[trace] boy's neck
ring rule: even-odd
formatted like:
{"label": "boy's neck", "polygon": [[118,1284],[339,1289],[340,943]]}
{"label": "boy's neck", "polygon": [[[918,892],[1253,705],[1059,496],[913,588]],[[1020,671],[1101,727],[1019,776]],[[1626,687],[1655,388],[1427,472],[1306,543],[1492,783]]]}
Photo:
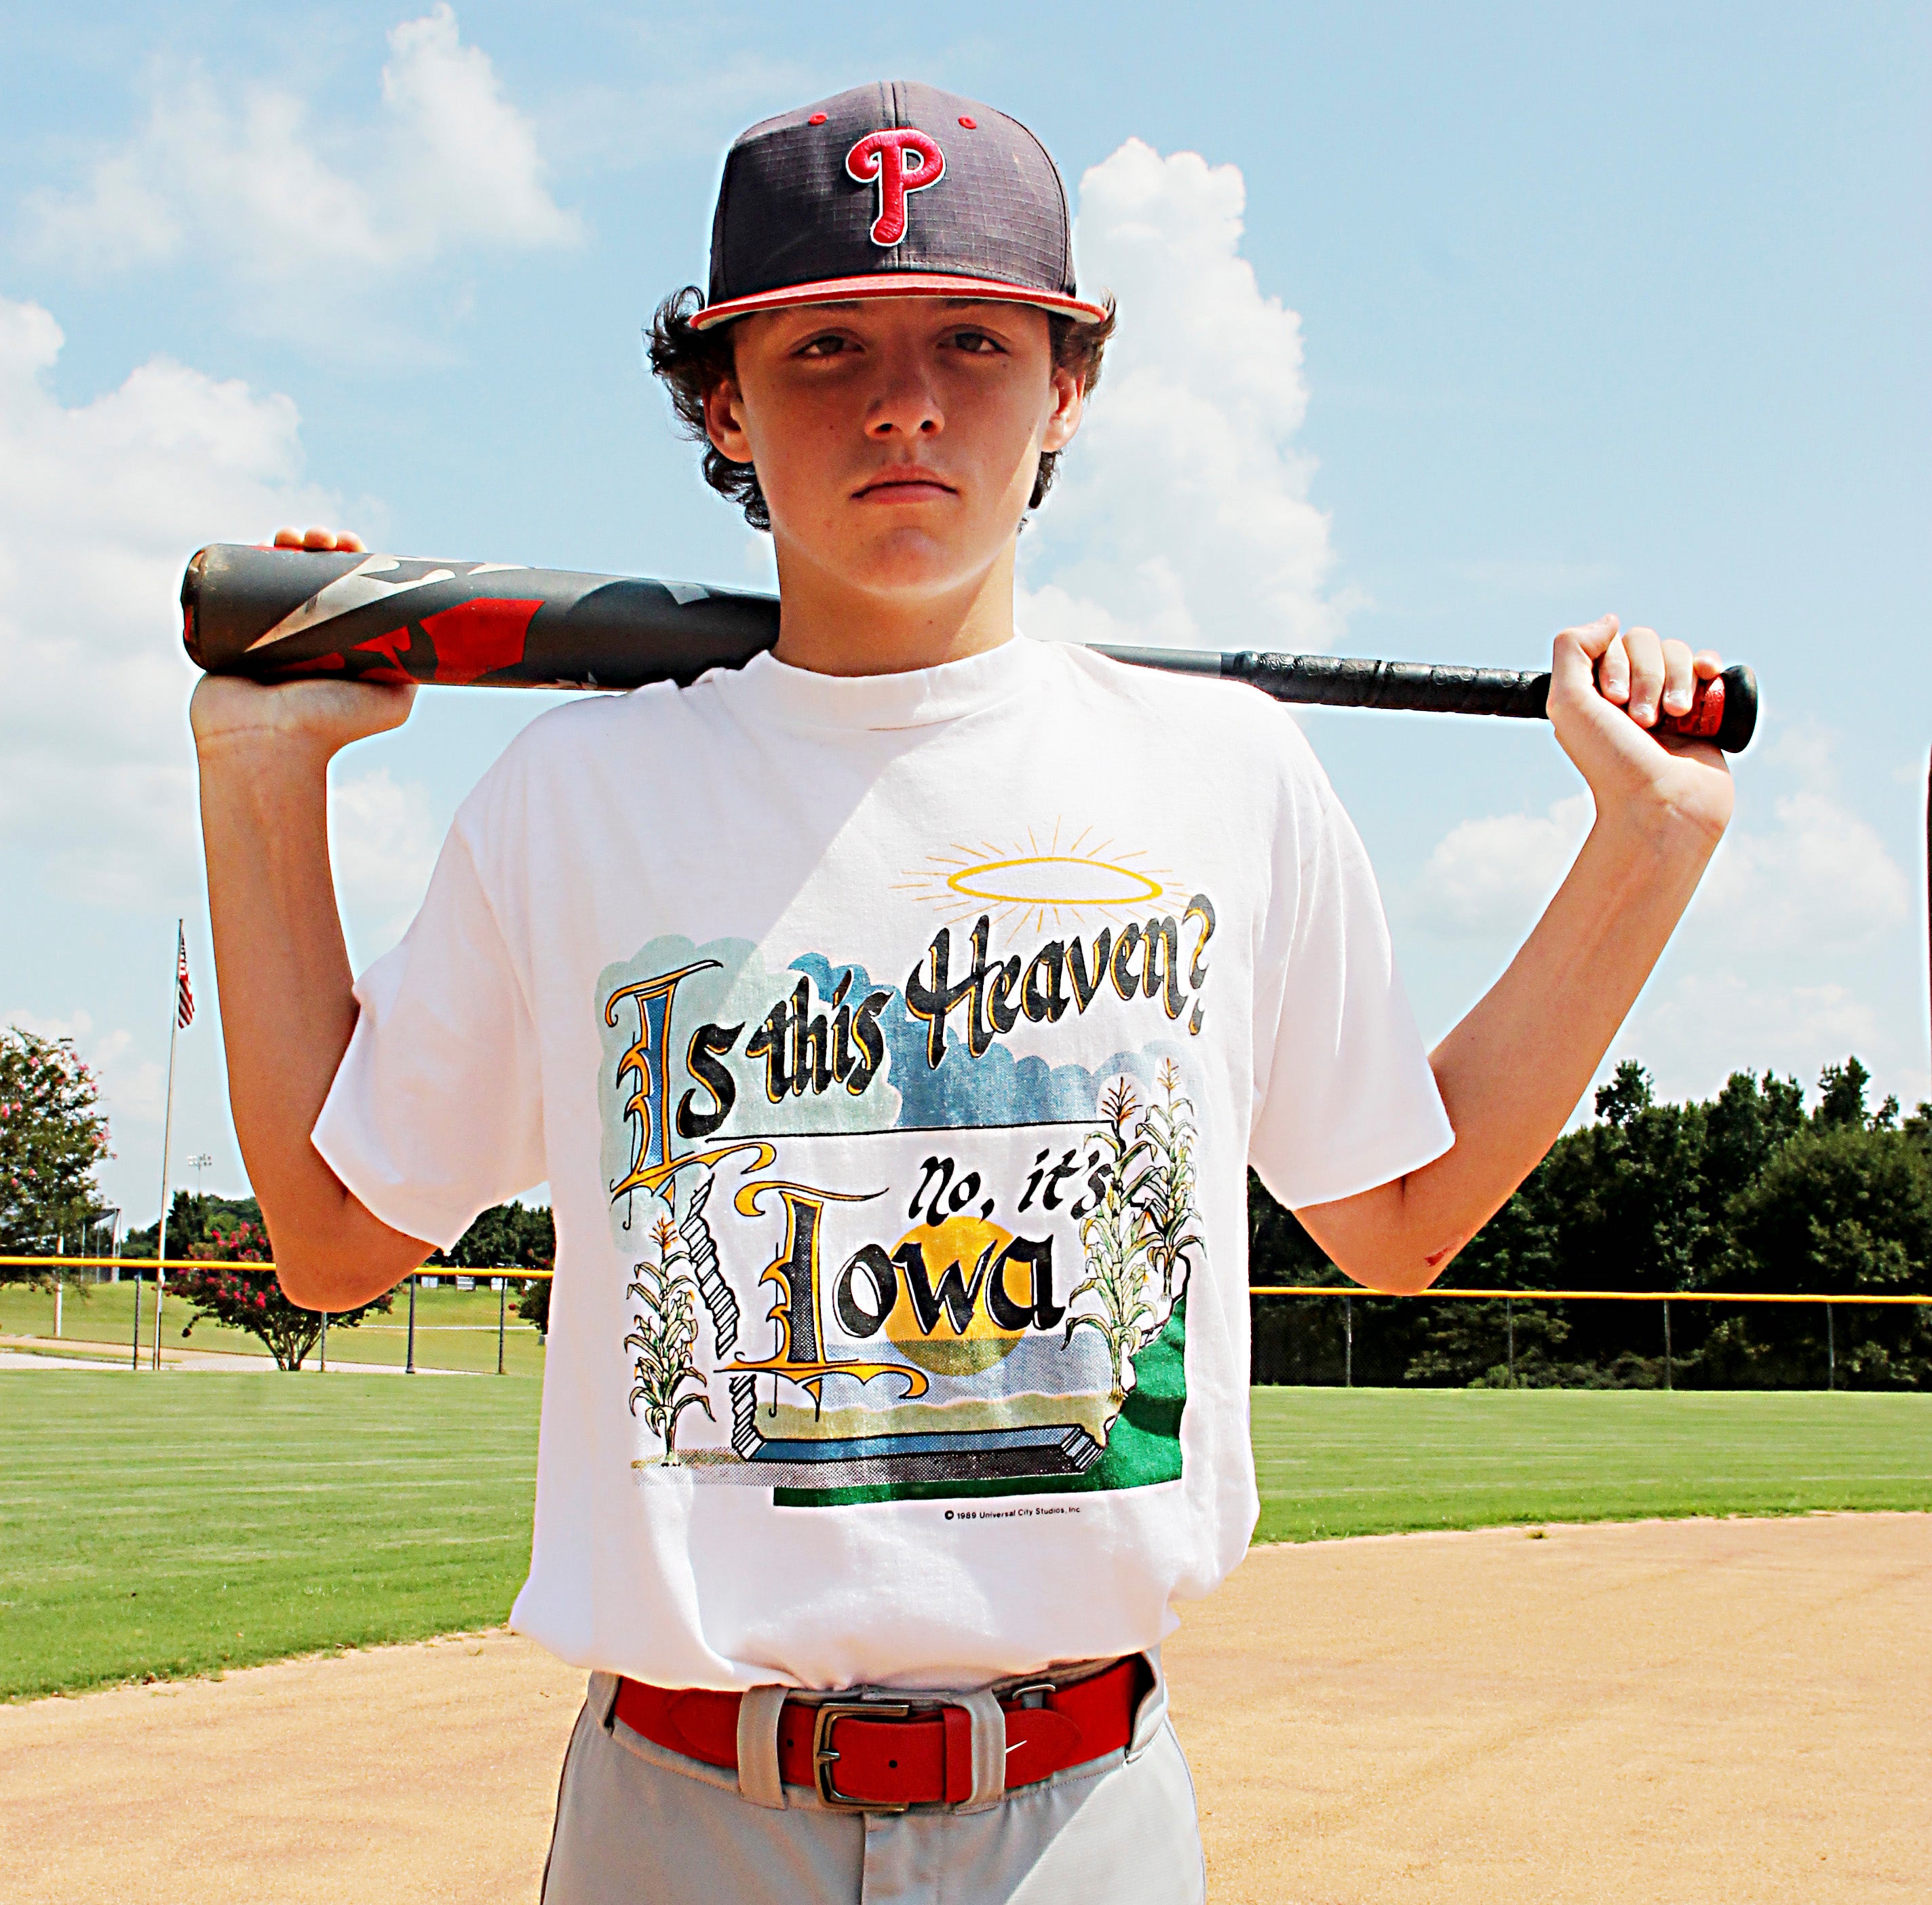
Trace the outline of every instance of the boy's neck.
{"label": "boy's neck", "polygon": [[852,676],[901,673],[938,665],[987,652],[1013,638],[1014,544],[984,574],[958,588],[938,592],[887,592],[862,587],[779,544],[781,632],[775,652],[788,665],[830,675]]}

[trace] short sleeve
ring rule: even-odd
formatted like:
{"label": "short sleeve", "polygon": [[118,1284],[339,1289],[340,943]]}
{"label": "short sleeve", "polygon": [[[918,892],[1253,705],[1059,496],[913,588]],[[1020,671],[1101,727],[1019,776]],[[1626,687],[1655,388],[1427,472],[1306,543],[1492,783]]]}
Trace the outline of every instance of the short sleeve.
{"label": "short sleeve", "polygon": [[460,821],[446,841],[421,910],[399,946],[368,968],[356,983],[358,1021],[312,1135],[317,1150],[349,1189],[386,1225],[446,1249],[454,1244],[479,1211],[540,1183],[546,1178],[538,1039],[526,996]]}
{"label": "short sleeve", "polygon": [[1447,1151],[1455,1140],[1399,974],[1375,877],[1358,833],[1303,743],[1298,746],[1304,770],[1293,777],[1276,834],[1275,899],[1256,968],[1256,1111],[1250,1138],[1250,1160],[1270,1193],[1290,1208],[1328,1202],[1391,1181]]}

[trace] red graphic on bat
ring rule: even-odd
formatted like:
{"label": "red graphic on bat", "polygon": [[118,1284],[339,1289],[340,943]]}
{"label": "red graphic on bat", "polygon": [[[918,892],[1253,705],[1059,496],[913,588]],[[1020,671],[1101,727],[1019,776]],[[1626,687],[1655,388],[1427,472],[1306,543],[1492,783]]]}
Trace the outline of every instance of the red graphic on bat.
{"label": "red graphic on bat", "polygon": [[356,645],[356,652],[373,652],[388,657],[388,664],[359,670],[357,679],[386,683],[400,683],[416,678],[404,664],[404,656],[413,645],[413,632],[406,624],[399,628],[386,631],[370,640]]}
{"label": "red graphic on bat", "polygon": [[529,626],[542,602],[531,599],[476,598],[375,635],[346,651],[328,652],[283,664],[278,672],[286,676],[347,672],[357,680],[388,684],[414,681],[458,686],[472,685],[491,673],[514,667],[524,658]]}
{"label": "red graphic on bat", "polygon": [[490,672],[514,665],[524,658],[530,624],[542,604],[541,601],[477,598],[422,618],[421,626],[434,645],[436,661],[432,680],[446,685],[469,685]]}

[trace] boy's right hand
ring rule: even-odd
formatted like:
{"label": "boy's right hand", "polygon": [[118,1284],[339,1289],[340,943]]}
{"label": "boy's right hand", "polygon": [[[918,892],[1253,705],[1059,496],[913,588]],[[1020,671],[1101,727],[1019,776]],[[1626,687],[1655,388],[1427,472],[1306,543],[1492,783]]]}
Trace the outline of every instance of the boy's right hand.
{"label": "boy's right hand", "polygon": [[[200,752],[265,741],[280,748],[318,748],[325,759],[356,740],[394,729],[408,718],[415,694],[415,683],[387,684],[317,678],[266,686],[239,676],[208,675],[197,683],[190,704],[190,723]],[[354,532],[314,526],[304,531],[286,527],[275,532],[274,548],[323,552],[361,553],[366,546]]]}
{"label": "boy's right hand", "polygon": [[366,546],[358,535],[352,532],[336,532],[323,526],[312,526],[305,531],[286,527],[276,531],[272,546],[279,549],[303,549],[314,552],[364,553]]}

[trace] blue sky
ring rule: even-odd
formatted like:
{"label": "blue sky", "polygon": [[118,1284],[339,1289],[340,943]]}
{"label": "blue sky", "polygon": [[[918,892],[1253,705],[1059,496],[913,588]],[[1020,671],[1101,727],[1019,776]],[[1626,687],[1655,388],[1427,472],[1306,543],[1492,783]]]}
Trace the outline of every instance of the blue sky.
{"label": "blue sky", "polygon": [[[1090,424],[1025,547],[1024,620],[1036,630],[1539,666],[1552,630],[1607,608],[1757,665],[1768,714],[1740,774],[1739,820],[1684,932],[1617,1043],[1673,1093],[1712,1091],[1738,1065],[1798,1074],[1854,1049],[1909,1103],[1928,1093],[1923,844],[1928,718],[1927,17],[1899,8],[1036,8],[458,7],[70,7],[12,20],[0,89],[0,1013],[76,1036],[106,1078],[118,1154],[106,1181],[140,1222],[155,1208],[172,920],[184,913],[199,989],[213,995],[172,595],[182,559],[202,541],[255,538],[284,519],[346,520],[394,549],[738,582],[769,576],[765,547],[702,487],[638,358],[638,325],[664,291],[700,277],[719,154],[743,123],[864,79],[917,76],[1004,106],[1041,131],[1080,200],[1082,274],[1120,294],[1124,332]],[[1510,955],[1588,821],[1580,785],[1541,730],[1330,713],[1308,729],[1372,848],[1424,1031],[1446,1030]],[[426,695],[406,733],[346,757],[336,776],[341,882],[358,960],[400,933],[454,803],[540,698]],[[176,1178],[241,1188],[212,1012],[182,1040]]]}

